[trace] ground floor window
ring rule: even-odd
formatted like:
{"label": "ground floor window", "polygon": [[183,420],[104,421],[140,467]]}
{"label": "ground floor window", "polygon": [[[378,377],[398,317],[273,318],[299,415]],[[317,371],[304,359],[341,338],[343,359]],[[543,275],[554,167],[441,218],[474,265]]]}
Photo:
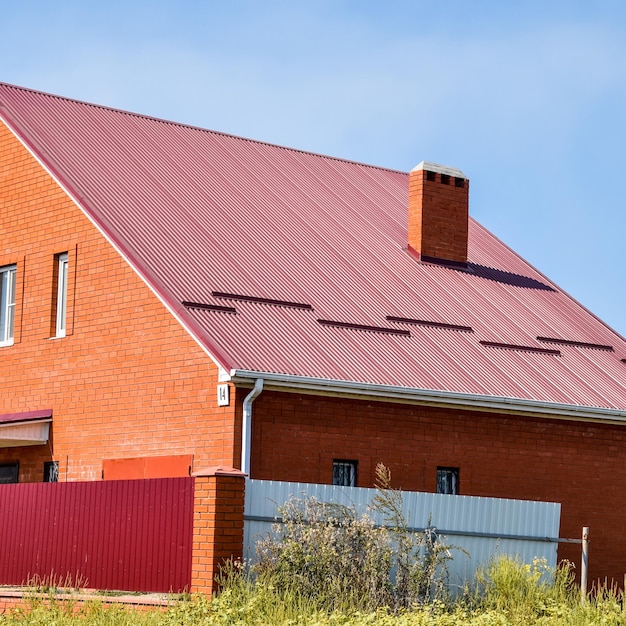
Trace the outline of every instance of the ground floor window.
{"label": "ground floor window", "polygon": [[357,487],[357,461],[353,460],[333,460],[333,485]]}
{"label": "ground floor window", "polygon": [[437,467],[437,493],[444,494],[459,495],[459,468],[451,467]]}
{"label": "ground floor window", "polygon": [[19,474],[19,463],[12,463],[8,464],[0,464],[0,484],[17,483]]}
{"label": "ground floor window", "polygon": [[58,482],[59,466],[58,461],[50,461],[44,462],[43,477],[43,482]]}

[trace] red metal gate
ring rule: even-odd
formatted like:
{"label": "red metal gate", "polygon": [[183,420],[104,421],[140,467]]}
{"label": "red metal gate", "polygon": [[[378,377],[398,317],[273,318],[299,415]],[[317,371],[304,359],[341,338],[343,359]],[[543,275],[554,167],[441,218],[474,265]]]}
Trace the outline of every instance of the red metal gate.
{"label": "red metal gate", "polygon": [[0,485],[0,584],[22,585],[37,578],[61,584],[66,581],[97,589],[155,592],[180,592],[190,587],[194,504],[194,478],[166,478],[141,480],[65,483],[33,483]]}

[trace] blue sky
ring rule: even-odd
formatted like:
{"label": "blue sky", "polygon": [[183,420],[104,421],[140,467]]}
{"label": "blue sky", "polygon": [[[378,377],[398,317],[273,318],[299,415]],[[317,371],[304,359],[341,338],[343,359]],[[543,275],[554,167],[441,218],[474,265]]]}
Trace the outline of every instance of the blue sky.
{"label": "blue sky", "polygon": [[305,2],[226,0],[81,1],[1,0],[0,81],[293,147],[407,171],[424,159],[460,168],[471,180],[470,212],[489,229],[622,335],[626,335],[625,286],[626,170],[626,3],[615,1],[421,1],[320,0]]}

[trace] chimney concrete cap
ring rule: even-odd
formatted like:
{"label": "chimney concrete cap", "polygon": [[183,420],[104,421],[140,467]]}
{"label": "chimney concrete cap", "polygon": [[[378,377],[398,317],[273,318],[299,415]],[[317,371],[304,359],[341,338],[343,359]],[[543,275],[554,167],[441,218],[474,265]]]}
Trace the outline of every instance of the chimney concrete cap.
{"label": "chimney concrete cap", "polygon": [[438,173],[446,175],[457,178],[462,178],[467,180],[467,178],[461,170],[447,166],[425,161],[423,161],[414,167],[412,171],[417,171],[424,170]]}

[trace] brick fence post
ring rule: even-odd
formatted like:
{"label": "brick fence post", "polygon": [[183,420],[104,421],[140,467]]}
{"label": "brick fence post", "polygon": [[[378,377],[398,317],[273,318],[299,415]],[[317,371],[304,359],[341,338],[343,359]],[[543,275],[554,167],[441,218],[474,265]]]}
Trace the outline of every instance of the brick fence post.
{"label": "brick fence post", "polygon": [[236,468],[218,466],[195,472],[194,517],[191,583],[191,592],[211,595],[218,591],[217,578],[222,564],[229,559],[243,559],[244,508],[245,474]]}

